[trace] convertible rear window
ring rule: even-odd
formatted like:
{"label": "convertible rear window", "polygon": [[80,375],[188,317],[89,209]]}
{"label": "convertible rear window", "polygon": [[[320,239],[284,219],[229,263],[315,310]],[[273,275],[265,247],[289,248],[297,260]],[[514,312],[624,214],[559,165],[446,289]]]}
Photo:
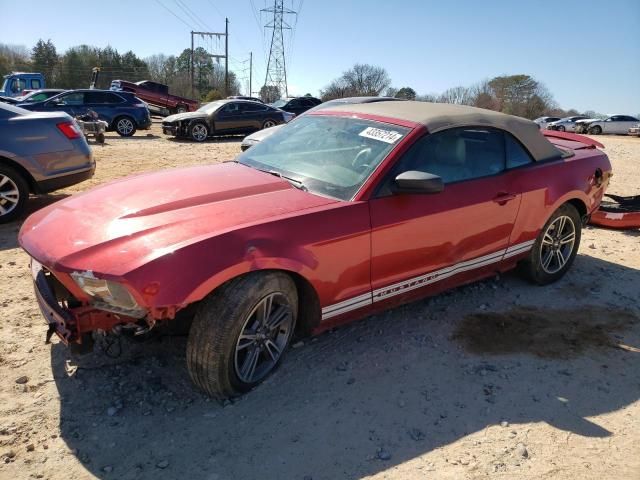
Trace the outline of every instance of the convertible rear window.
{"label": "convertible rear window", "polygon": [[300,183],[302,187],[318,194],[344,200],[351,199],[371,174],[390,152],[409,132],[409,128],[351,117],[305,115],[273,134],[238,157],[240,163],[259,169],[283,175]]}

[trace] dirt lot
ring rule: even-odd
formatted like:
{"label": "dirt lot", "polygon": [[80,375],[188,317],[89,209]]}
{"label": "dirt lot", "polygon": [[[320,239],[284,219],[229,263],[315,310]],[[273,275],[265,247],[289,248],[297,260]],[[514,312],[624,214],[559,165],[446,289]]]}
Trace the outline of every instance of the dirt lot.
{"label": "dirt lot", "polygon": [[[478,479],[639,479],[640,471],[640,231],[619,232],[586,228],[576,265],[563,280],[549,287],[533,287],[511,274],[396,309],[320,336],[290,351],[280,370],[259,388],[234,403],[223,406],[208,400],[191,387],[184,362],[185,337],[176,336],[157,338],[145,343],[122,342],[122,353],[114,359],[98,348],[88,356],[73,358],[62,344],[44,345],[45,327],[33,296],[27,256],[15,245],[19,222],[0,227],[0,470],[1,479],[45,478],[54,479],[167,479],[188,478],[223,479]],[[198,145],[163,138],[156,126],[148,136],[144,132],[128,140],[110,136],[105,147],[96,146],[97,173],[93,180],[31,203],[32,210],[72,193],[135,172],[231,159],[240,149],[237,139]],[[614,166],[613,193],[640,194],[640,138],[602,137]]]}

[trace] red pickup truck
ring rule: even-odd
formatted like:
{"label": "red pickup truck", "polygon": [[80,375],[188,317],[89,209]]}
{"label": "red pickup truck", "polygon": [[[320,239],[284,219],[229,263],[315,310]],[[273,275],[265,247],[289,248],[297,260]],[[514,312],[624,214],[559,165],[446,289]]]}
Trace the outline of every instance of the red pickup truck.
{"label": "red pickup truck", "polygon": [[199,102],[186,98],[174,95],[168,94],[168,86],[158,83],[150,81],[129,82],[122,80],[112,80],[110,89],[118,91],[128,91],[133,93],[139,98],[153,106],[168,109],[171,114],[176,113],[181,113],[198,110],[199,106]]}

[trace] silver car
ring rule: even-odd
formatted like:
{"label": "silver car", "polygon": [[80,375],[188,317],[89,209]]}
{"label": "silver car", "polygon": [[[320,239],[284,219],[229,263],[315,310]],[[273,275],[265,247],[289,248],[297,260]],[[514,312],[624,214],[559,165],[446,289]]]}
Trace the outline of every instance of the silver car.
{"label": "silver car", "polygon": [[6,223],[18,217],[24,209],[30,194],[43,194],[78,183],[92,177],[95,170],[95,164],[90,147],[75,121],[65,112],[33,112],[7,104],[0,104],[0,223]]}
{"label": "silver car", "polygon": [[640,121],[639,119],[632,116],[624,115],[612,115],[603,120],[599,120],[590,124],[589,126],[588,133],[596,135],[599,134],[628,134],[628,130]]}
{"label": "silver car", "polygon": [[564,132],[575,132],[576,121],[586,119],[587,117],[583,115],[576,116],[566,117],[554,122],[549,123],[546,128],[550,130],[554,130]]}

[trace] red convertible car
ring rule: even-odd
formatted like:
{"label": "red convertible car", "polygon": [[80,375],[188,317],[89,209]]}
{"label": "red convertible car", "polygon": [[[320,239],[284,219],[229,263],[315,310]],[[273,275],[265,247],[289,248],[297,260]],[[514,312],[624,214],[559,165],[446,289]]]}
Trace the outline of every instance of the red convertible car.
{"label": "red convertible car", "polygon": [[304,116],[228,163],[141,174],[102,186],[56,203],[33,214],[23,226],[18,240],[31,257],[37,300],[52,332],[69,344],[90,344],[93,333],[145,332],[183,312],[194,312],[187,347],[187,361],[191,377],[202,390],[219,399],[243,393],[262,381],[279,364],[292,336],[316,333],[355,318],[520,266],[525,275],[538,285],[553,282],[565,274],[576,257],[583,225],[600,203],[611,174],[610,162],[594,141],[578,135],[552,131],[541,133],[536,124],[524,119],[470,107],[416,102],[384,102],[341,106]]}

